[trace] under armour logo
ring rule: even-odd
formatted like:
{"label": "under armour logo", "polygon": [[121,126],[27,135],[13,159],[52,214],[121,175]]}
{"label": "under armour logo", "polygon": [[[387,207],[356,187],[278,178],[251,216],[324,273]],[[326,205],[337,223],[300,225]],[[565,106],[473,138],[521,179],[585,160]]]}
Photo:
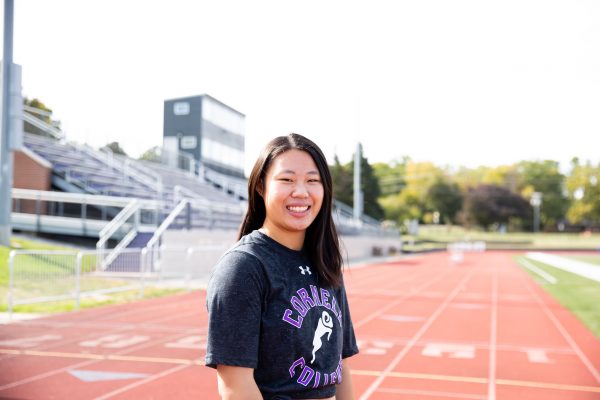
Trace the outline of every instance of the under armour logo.
{"label": "under armour logo", "polygon": [[301,270],[302,275],[305,275],[307,272],[310,276],[312,274],[310,270],[310,267],[306,266],[307,267],[299,266],[300,272]]}

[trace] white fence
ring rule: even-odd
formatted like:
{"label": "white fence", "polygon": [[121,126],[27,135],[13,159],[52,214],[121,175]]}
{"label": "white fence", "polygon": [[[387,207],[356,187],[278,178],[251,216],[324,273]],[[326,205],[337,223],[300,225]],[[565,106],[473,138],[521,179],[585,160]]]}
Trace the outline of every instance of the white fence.
{"label": "white fence", "polygon": [[80,306],[81,299],[88,297],[102,297],[110,293],[128,291],[138,291],[138,296],[143,298],[145,287],[176,287],[190,289],[194,283],[204,284],[210,275],[211,270],[227,247],[218,245],[208,245],[183,248],[124,249],[108,266],[101,267],[102,251],[44,251],[12,250],[9,255],[9,285],[5,295],[8,312],[11,317],[15,307],[28,304],[61,301],[73,301],[76,309]]}

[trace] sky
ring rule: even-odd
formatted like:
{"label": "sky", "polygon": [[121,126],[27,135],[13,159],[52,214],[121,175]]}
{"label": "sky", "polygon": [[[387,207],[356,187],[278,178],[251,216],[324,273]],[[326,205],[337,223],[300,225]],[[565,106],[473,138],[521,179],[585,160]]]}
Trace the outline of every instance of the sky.
{"label": "sky", "polygon": [[15,0],[14,62],[22,66],[23,95],[39,99],[54,111],[54,118],[60,120],[67,139],[99,147],[117,140],[129,155],[136,156],[162,142],[163,100],[205,94],[212,96],[246,115],[246,171],[250,169],[261,148],[271,138],[295,131],[312,139],[322,148],[330,163],[336,153],[342,162],[350,161],[358,140],[370,162],[390,162],[407,156],[416,161],[430,161],[439,166],[466,167],[507,165],[522,160],[557,160],[565,167],[573,157],[600,163],[600,2],[568,0],[438,1],[309,1],[99,0]]}

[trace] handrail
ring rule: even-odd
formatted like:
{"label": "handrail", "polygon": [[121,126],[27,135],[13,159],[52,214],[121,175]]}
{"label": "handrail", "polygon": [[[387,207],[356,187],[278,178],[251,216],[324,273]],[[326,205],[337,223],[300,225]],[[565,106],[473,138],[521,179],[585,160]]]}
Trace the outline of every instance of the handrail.
{"label": "handrail", "polygon": [[[135,162],[135,161],[126,156],[121,156],[113,153],[112,158],[114,164],[119,166],[124,174],[141,183],[159,192],[160,187],[162,185],[160,176],[152,171],[144,169],[144,174],[140,173],[139,169],[141,169]],[[110,149],[104,149],[107,153]]]}
{"label": "handrail", "polygon": [[64,138],[63,134],[60,130],[53,126],[39,119],[32,115],[28,112],[23,112],[22,117],[23,121],[27,122],[39,129],[49,134],[54,138],[59,140]]}
{"label": "handrail", "polygon": [[136,199],[133,200],[114,217],[104,228],[100,231],[99,236],[100,237],[96,245],[97,250],[98,249],[102,248],[105,244],[116,231],[135,213],[141,208],[140,202]]}
{"label": "handrail", "polygon": [[[33,200],[37,200],[70,203],[85,203],[91,205],[121,207],[125,207],[132,201],[131,198],[126,198],[115,196],[97,195],[51,191],[44,191],[28,189],[12,188],[12,199]],[[145,199],[136,199],[145,207],[152,208],[161,202],[155,200]]]}
{"label": "handrail", "polygon": [[115,248],[111,250],[109,254],[104,257],[104,254],[99,254],[101,259],[101,269],[104,270],[120,255],[123,249],[127,247],[135,237],[138,232],[135,228],[128,232],[127,234],[119,243]]}
{"label": "handrail", "polygon": [[148,242],[145,247],[148,249],[152,248],[169,226],[188,204],[190,200],[184,199],[179,202],[179,203],[169,214],[157,229],[152,237]]}
{"label": "handrail", "polygon": [[174,198],[176,202],[184,198],[184,196],[189,199],[193,199],[195,204],[200,204],[204,206],[209,206],[210,202],[206,199],[202,197],[197,193],[190,190],[183,186],[179,185],[175,185],[173,190]]}

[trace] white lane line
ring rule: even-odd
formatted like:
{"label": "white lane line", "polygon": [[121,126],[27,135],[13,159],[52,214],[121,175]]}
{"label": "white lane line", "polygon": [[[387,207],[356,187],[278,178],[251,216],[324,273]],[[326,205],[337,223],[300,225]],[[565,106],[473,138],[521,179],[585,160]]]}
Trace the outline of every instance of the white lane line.
{"label": "white lane line", "polygon": [[526,287],[540,306],[546,315],[552,322],[567,342],[578,356],[581,361],[587,368],[596,380],[599,385],[600,383],[600,374],[591,362],[586,356],[565,328],[558,319],[535,292],[528,281]]}
{"label": "white lane line", "polygon": [[[74,369],[90,365],[103,360],[105,358],[99,358],[97,359],[87,360],[85,361],[51,370],[37,375],[27,377],[21,380],[9,383],[0,387],[0,391],[14,387],[23,385],[56,375],[66,371],[69,369]],[[182,336],[181,332],[176,334],[154,340],[114,353],[112,355],[125,355],[135,351],[144,349],[162,343],[176,340]],[[151,320],[155,322],[163,322],[168,320],[174,318],[172,315],[168,317],[161,315],[160,317]],[[186,313],[190,315],[195,315],[197,311]],[[117,329],[114,331],[121,331],[121,329]],[[177,316],[177,318],[181,317],[181,314]],[[17,355],[13,355],[12,357],[17,357]],[[45,348],[42,345],[41,348]]]}
{"label": "white lane line", "polygon": [[370,385],[360,398],[359,400],[366,400],[373,394],[383,381],[411,349],[435,321],[442,312],[459,293],[463,289],[466,282],[473,275],[476,270],[474,267],[472,270],[467,273],[465,277],[464,276],[444,301],[427,320],[419,330],[411,339],[407,344],[390,363],[377,379]]}
{"label": "white lane line", "polygon": [[[360,327],[374,319],[379,317],[383,314],[388,310],[394,307],[409,298],[416,296],[421,295],[424,290],[425,289],[430,286],[445,278],[451,272],[447,272],[445,275],[439,274],[436,278],[430,279],[426,279],[424,284],[416,288],[412,288],[406,291],[406,293],[396,300],[389,303],[386,306],[382,307],[377,311],[368,315],[368,316],[357,322],[353,324],[355,330]],[[418,277],[421,281],[423,277],[422,275]]]}
{"label": "white lane line", "polygon": [[596,265],[551,254],[536,252],[531,252],[526,254],[526,257],[572,273],[579,275],[586,278],[600,282],[600,268]]}
{"label": "white lane line", "polygon": [[420,397],[425,396],[429,396],[438,398],[442,397],[451,398],[467,399],[480,400],[484,400],[487,398],[484,396],[475,394],[459,393],[436,391],[414,390],[403,389],[389,388],[381,388],[377,390],[377,392],[398,394],[415,395]]}
{"label": "white lane line", "polygon": [[498,280],[497,267],[494,265],[492,280],[492,301],[491,318],[490,337],[489,366],[488,389],[488,400],[496,400],[496,364],[497,348],[496,350],[497,342],[497,328],[498,320],[497,316],[498,310]]}
{"label": "white lane line", "polygon": [[551,284],[555,284],[557,283],[557,279],[556,278],[540,268],[536,266],[524,258],[522,258],[518,261],[520,261],[521,265],[535,273]]}
{"label": "white lane line", "polygon": [[153,375],[145,379],[133,383],[110,392],[98,397],[94,398],[94,400],[105,400],[142,385],[171,374],[179,371],[183,369],[188,367],[188,365],[180,365]]}

